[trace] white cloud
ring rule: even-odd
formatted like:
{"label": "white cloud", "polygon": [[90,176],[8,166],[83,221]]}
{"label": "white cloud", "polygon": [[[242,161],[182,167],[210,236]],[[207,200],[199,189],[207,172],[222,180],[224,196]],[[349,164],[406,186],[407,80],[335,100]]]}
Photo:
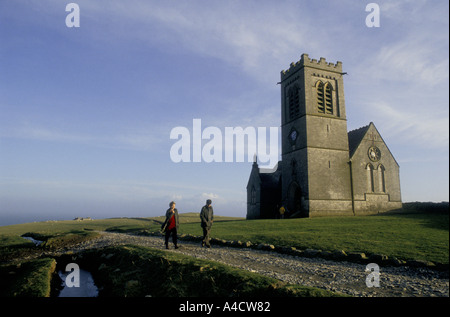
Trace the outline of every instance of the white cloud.
{"label": "white cloud", "polygon": [[[448,1],[421,1],[403,0],[399,1],[380,1],[382,25],[379,30],[370,33],[377,42],[368,43],[371,47],[359,62],[353,63],[350,75],[353,85],[351,89],[353,98],[346,101],[348,105],[357,104],[356,111],[368,121],[373,121],[380,130],[383,135],[401,145],[403,150],[414,151],[421,149],[429,149],[448,148],[449,137],[448,102],[449,61],[448,50]],[[413,143],[415,148],[408,148]]]}
{"label": "white cloud", "polygon": [[173,201],[182,200],[183,198],[183,196],[181,195],[175,194],[173,194],[170,196]]}
{"label": "white cloud", "polygon": [[409,38],[397,43],[383,46],[375,55],[370,57],[370,62],[365,63],[365,68],[360,70],[360,73],[369,74],[375,78],[391,81],[406,82],[418,85],[432,86],[443,81],[448,81],[449,75],[448,71],[449,65],[449,61],[448,56],[444,56],[440,53],[436,54],[433,41],[420,39],[415,34],[413,38]]}
{"label": "white cloud", "polygon": [[[380,1],[382,25],[378,30],[374,30],[369,38],[377,41],[368,43],[373,48],[367,51],[364,59],[359,65],[358,73],[363,76],[368,74],[381,80],[413,84],[423,86],[432,86],[441,81],[448,81],[449,76],[448,37],[449,33],[448,6],[448,1],[412,0],[401,0],[397,1]],[[378,40],[377,36],[382,36]],[[378,43],[378,47],[373,45]]]}
{"label": "white cloud", "polygon": [[211,193],[203,193],[201,194],[202,198],[209,199],[217,199],[221,197],[217,194]]}
{"label": "white cloud", "polygon": [[433,113],[427,112],[426,108],[421,111],[409,112],[385,102],[377,102],[375,103],[368,103],[366,106],[370,111],[378,128],[385,134],[396,138],[398,143],[402,143],[407,144],[411,142],[417,146],[428,148],[437,148],[448,147],[449,139],[449,120],[448,116],[437,116]]}
{"label": "white cloud", "polygon": [[[287,10],[296,3],[267,2],[262,4],[258,1],[215,1],[163,2],[147,1],[107,2],[97,1],[80,4],[98,29],[94,29],[89,33],[100,40],[115,41],[127,40],[131,37],[141,42],[163,49],[172,49],[186,50],[202,56],[212,57],[239,68],[261,81],[268,81],[267,77],[264,73],[277,77],[282,67],[288,66],[292,59],[291,52],[296,52],[295,60],[299,60],[302,46],[314,47],[317,40],[310,36],[315,28],[309,23],[310,17],[302,12]],[[114,32],[112,37],[108,36],[110,32]],[[270,82],[275,81],[270,77]],[[261,73],[263,67],[265,72]]]}

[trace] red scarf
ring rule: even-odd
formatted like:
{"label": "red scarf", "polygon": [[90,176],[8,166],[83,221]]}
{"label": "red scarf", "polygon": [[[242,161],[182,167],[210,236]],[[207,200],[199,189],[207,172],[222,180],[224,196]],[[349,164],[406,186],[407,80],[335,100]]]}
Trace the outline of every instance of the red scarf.
{"label": "red scarf", "polygon": [[175,214],[173,214],[171,218],[170,218],[168,222],[167,229],[169,231],[175,228],[176,227]]}

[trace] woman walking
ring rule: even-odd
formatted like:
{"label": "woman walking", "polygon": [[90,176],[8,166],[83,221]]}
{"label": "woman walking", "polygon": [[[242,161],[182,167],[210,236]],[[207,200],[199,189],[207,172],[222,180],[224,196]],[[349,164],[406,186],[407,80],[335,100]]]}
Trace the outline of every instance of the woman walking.
{"label": "woman walking", "polygon": [[177,233],[179,225],[178,211],[175,207],[176,205],[174,201],[173,201],[169,204],[170,208],[166,211],[166,218],[161,228],[161,232],[165,233],[165,243],[166,249],[169,249],[169,240],[171,234],[172,236],[172,241],[175,247],[175,249],[178,249],[177,242]]}

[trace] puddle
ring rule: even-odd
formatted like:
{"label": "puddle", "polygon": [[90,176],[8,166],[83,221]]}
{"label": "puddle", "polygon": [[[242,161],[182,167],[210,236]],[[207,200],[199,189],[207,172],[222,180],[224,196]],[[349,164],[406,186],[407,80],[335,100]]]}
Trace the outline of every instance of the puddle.
{"label": "puddle", "polygon": [[58,274],[62,280],[62,288],[59,293],[58,297],[98,297],[98,289],[94,282],[93,278],[90,272],[87,271],[80,268],[79,273],[80,273],[79,278],[79,287],[68,287],[65,282],[67,277],[71,272],[58,271]]}
{"label": "puddle", "polygon": [[31,237],[23,236],[23,238],[33,242],[36,246],[38,246],[44,242],[44,241],[37,240]]}

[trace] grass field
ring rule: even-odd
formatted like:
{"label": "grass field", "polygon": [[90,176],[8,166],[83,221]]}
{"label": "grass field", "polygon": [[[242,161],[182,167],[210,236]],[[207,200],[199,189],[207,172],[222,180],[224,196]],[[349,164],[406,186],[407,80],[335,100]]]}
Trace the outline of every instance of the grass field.
{"label": "grass field", "polygon": [[[449,221],[448,214],[422,214],[400,214],[352,217],[340,217],[270,220],[235,221],[231,222],[216,222],[213,227],[212,236],[227,240],[251,241],[253,243],[267,243],[279,246],[292,246],[303,250],[309,248],[327,251],[343,250],[347,252],[362,252],[368,254],[382,254],[406,260],[413,259],[419,259],[442,263],[448,263],[449,233]],[[200,231],[197,224],[185,224],[180,232],[199,235]]]}
{"label": "grass field", "polygon": [[[267,243],[279,246],[292,246],[302,250],[310,248],[326,251],[343,250],[347,252],[363,252],[367,254],[381,254],[405,260],[414,259],[430,261],[449,264],[449,212],[437,212],[418,211],[402,213],[390,213],[368,216],[331,217],[273,220],[255,220],[247,221],[242,218],[216,217],[212,231],[212,237],[228,240],[250,241],[254,243]],[[25,246],[34,247],[32,243],[19,237],[26,233],[35,233],[47,238],[51,238],[53,242],[58,240],[66,241],[70,233],[74,234],[81,232],[88,232],[96,230],[105,230],[126,232],[159,231],[162,217],[153,218],[118,218],[83,221],[65,221],[32,223],[0,227],[0,252],[16,248],[20,249]],[[198,213],[180,214],[180,234],[201,235]],[[66,239],[58,238],[65,235]],[[87,234],[85,238],[91,237]]]}

